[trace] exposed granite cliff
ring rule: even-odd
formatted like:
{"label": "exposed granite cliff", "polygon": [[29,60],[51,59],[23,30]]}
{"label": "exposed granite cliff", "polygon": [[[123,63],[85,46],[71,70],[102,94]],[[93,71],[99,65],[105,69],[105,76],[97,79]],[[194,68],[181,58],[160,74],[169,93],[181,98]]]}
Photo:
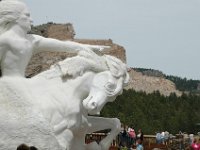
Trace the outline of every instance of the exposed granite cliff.
{"label": "exposed granite cliff", "polygon": [[[72,24],[68,23],[69,24],[61,24],[50,23],[46,24],[34,27],[33,28],[31,32],[32,33],[41,35],[45,37],[49,37],[58,39],[63,40],[70,40],[78,42],[87,44],[100,45],[105,45],[110,46],[110,48],[106,50],[103,51],[104,54],[108,54],[117,57],[126,63],[126,53],[125,49],[121,46],[117,44],[113,43],[114,42],[110,39],[106,40],[92,39],[76,39],[74,38],[75,34],[74,28],[73,28]],[[170,81],[163,78],[162,76],[160,77],[149,76],[136,71],[134,69],[130,68],[129,72],[130,76],[130,82],[127,88],[131,88],[137,91],[144,91],[148,93],[151,93],[155,91],[159,91],[159,92],[164,95],[169,97],[170,93],[175,93],[179,96],[182,95],[180,91],[176,90],[175,85],[174,83]],[[34,55],[32,58],[26,71],[26,76],[29,77],[33,76],[37,74],[42,71],[46,70],[54,63],[64,59],[67,57],[75,56],[76,54],[77,53],[49,52],[42,52],[42,53]]]}
{"label": "exposed granite cliff", "polygon": [[174,93],[178,96],[181,96],[182,92],[176,90],[175,84],[173,82],[162,77],[160,77],[144,75],[140,72],[135,71],[134,69],[130,68],[129,70],[130,80],[128,86],[127,85],[126,89],[130,89],[131,88],[135,90],[136,91],[143,91],[147,93],[152,93],[156,91],[158,91],[162,94],[166,96],[168,96],[172,93]]}

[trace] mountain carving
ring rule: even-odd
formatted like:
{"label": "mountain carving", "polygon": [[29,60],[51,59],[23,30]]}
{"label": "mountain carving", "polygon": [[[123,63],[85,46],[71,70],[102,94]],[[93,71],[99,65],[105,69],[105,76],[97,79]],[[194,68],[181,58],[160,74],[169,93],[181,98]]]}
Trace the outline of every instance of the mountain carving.
{"label": "mountain carving", "polygon": [[[31,33],[42,35],[42,36],[47,37],[55,38],[61,40],[70,40],[75,41],[81,43],[96,45],[105,45],[110,46],[110,48],[103,51],[104,54],[112,55],[120,59],[124,62],[126,63],[126,51],[123,46],[121,46],[115,43],[110,39],[76,39],[75,36],[75,31],[72,24],[68,23],[66,24],[62,24],[49,23],[45,24],[33,27]],[[178,97],[179,96],[181,95],[181,92],[177,90],[174,83],[162,77],[151,76],[145,75],[139,72],[138,72],[132,68],[130,68],[129,71],[130,78],[130,82],[127,88],[127,89],[131,88],[137,91],[143,91],[147,93],[153,93],[151,92],[159,91],[162,95],[167,96],[168,96],[172,93],[176,93]],[[31,77],[43,71],[48,69],[51,65],[66,58],[67,57],[71,57],[76,55],[76,53],[52,52],[43,52],[33,56],[28,66],[26,71],[26,75],[27,77]],[[129,67],[134,67],[135,66],[131,66]]]}

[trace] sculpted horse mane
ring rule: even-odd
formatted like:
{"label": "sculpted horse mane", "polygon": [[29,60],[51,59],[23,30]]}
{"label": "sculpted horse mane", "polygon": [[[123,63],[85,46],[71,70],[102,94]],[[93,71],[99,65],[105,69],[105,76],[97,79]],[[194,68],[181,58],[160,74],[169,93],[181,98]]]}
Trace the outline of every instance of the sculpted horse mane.
{"label": "sculpted horse mane", "polygon": [[122,76],[126,78],[124,81],[125,86],[128,83],[129,77],[127,73],[127,68],[125,64],[120,60],[112,56],[108,55],[102,55],[102,54],[98,52],[96,53],[92,51],[80,51],[77,56],[69,58],[66,59],[55,64],[51,66],[49,70],[43,72],[37,75],[37,77],[43,76],[49,79],[54,78],[59,76],[63,78],[64,79],[75,78],[82,75],[86,72],[90,71],[98,73],[99,72],[105,71],[107,70],[111,72],[114,77],[118,78]]}

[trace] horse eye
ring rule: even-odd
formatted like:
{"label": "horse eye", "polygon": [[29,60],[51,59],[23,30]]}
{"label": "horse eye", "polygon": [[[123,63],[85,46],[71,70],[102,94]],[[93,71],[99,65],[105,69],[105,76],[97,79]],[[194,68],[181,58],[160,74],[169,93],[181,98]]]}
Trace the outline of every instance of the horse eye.
{"label": "horse eye", "polygon": [[108,82],[108,84],[107,82],[105,86],[106,88],[106,89],[110,90],[114,90],[116,88],[116,84],[115,84]]}

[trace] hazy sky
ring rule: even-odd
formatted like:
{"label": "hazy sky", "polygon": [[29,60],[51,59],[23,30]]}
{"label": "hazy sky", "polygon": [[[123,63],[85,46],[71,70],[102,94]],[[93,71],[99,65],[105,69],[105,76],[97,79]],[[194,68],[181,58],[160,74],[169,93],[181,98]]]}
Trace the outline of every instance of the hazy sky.
{"label": "hazy sky", "polygon": [[76,38],[101,39],[111,39],[116,43],[121,45],[126,49],[127,61],[129,67],[136,67],[156,69],[161,71],[166,74],[173,75],[190,79],[200,79],[200,70],[199,66],[200,64],[199,60],[200,56],[200,0],[56,0],[58,1],[50,0],[24,0],[29,8],[35,25],[37,25],[49,22],[62,23],[72,23],[76,32]]}

